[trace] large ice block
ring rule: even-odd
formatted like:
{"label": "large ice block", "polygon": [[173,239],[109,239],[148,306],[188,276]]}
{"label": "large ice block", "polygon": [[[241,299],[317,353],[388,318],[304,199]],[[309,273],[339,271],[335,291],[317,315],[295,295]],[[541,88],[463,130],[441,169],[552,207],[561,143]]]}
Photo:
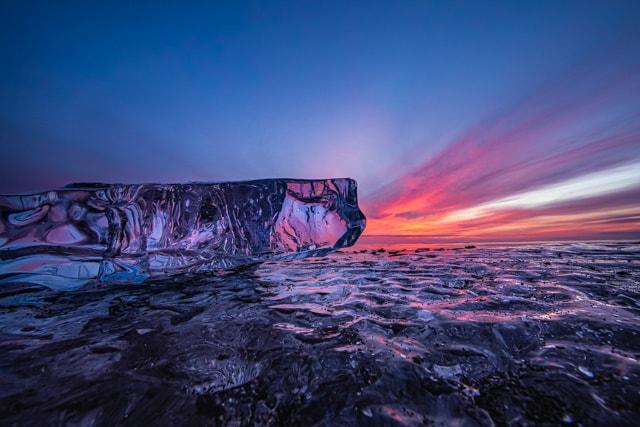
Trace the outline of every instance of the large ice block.
{"label": "large ice block", "polygon": [[358,206],[356,181],[347,178],[320,180],[270,179],[241,182],[172,184],[73,184],[57,190],[35,194],[0,196],[0,281],[31,281],[57,288],[71,288],[95,278],[105,281],[138,281],[154,275],[182,272],[198,272],[239,266],[274,258],[301,257],[325,254],[337,248],[353,245],[365,227],[365,218]]}

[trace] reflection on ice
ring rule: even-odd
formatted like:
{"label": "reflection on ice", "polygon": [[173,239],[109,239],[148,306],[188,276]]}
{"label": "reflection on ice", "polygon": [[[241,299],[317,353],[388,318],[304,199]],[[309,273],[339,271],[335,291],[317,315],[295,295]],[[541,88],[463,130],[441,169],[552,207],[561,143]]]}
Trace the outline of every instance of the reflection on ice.
{"label": "reflection on ice", "polygon": [[[267,262],[241,270],[204,274],[190,273],[151,278],[142,286],[94,281],[72,292],[60,292],[29,282],[11,281],[22,269],[47,273],[44,264],[55,265],[56,259],[12,261],[12,272],[0,287],[0,368],[3,374],[0,402],[1,424],[141,424],[151,419],[160,424],[277,425],[637,425],[640,415],[640,247],[637,243],[548,244],[531,246],[484,246],[462,249],[456,247],[342,251],[320,258]],[[106,268],[98,260],[93,268]],[[111,275],[124,267],[114,266]]]}

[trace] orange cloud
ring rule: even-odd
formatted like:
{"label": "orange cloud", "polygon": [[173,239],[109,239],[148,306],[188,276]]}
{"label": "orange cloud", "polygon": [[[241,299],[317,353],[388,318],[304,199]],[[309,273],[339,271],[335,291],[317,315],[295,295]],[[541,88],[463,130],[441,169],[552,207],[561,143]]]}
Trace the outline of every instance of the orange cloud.
{"label": "orange cloud", "polygon": [[469,130],[416,170],[400,177],[362,202],[368,218],[366,235],[422,235],[454,240],[472,240],[594,238],[640,237],[640,76],[637,66],[623,68],[615,72],[590,69],[548,88],[510,112]]}

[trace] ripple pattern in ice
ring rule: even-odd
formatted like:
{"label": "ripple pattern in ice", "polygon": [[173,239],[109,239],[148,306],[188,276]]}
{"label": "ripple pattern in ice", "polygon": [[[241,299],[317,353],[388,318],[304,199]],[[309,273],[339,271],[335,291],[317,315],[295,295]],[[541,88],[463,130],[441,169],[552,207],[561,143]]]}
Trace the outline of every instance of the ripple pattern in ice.
{"label": "ripple pattern in ice", "polygon": [[7,283],[0,288],[0,424],[97,425],[160,423],[186,425],[469,425],[602,425],[635,426],[640,424],[640,245],[628,243],[582,243],[508,247],[433,248],[337,252],[324,257],[287,261],[270,261],[242,271],[225,271],[215,275],[183,275],[151,279],[146,286],[93,283],[73,292],[58,292],[33,284]]}

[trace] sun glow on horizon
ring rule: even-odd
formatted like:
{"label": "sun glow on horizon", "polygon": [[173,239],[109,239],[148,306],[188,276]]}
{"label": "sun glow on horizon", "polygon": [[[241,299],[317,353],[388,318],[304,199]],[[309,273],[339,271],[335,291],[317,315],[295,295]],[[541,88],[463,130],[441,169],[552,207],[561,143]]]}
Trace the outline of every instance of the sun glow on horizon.
{"label": "sun glow on horizon", "polygon": [[[615,233],[633,235],[640,231],[640,161],[636,160],[629,163],[572,177],[552,184],[543,185],[527,191],[521,191],[507,196],[457,209],[425,211],[424,207],[432,200],[442,200],[432,193],[423,195],[417,192],[396,204],[391,203],[383,207],[380,214],[369,218],[366,235],[397,235],[402,236],[423,235],[449,239],[473,239],[514,237],[528,239],[583,235],[596,236]],[[413,206],[416,210],[416,215],[407,215],[408,210]]]}

